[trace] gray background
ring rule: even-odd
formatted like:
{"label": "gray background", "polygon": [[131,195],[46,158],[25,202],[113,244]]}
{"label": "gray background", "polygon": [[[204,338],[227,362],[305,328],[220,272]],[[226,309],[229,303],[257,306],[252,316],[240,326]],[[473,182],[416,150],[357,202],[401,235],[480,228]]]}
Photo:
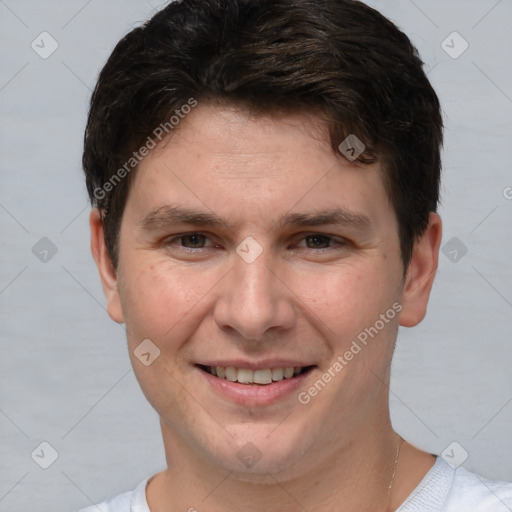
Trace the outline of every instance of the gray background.
{"label": "gray background", "polygon": [[[2,53],[0,73],[1,147],[0,220],[2,237],[0,274],[1,334],[0,442],[0,511],[72,511],[127,489],[165,466],[157,414],[147,404],[135,380],[127,354],[123,327],[112,322],[105,313],[103,293],[89,249],[88,206],[81,170],[81,145],[88,101],[99,70],[122,34],[149,17],[159,3],[140,0],[118,1],[81,0],[57,1],[0,0],[0,38]],[[511,0],[422,1],[418,0],[372,0],[372,4],[404,29],[419,49],[443,105],[446,127],[441,213],[444,220],[443,252],[427,318],[418,328],[400,330],[391,386],[392,417],[396,429],[412,443],[438,454],[455,440],[470,454],[463,466],[492,478],[512,481],[512,431],[511,322],[512,314],[511,239],[512,187],[511,161],[512,73],[510,64],[512,12]],[[53,54],[44,60],[30,46],[43,30],[49,32],[59,45]],[[440,45],[455,30],[470,44],[467,50],[454,59]],[[36,463],[52,462],[49,448],[33,452],[45,440],[59,453],[56,461],[46,470]],[[452,53],[462,50],[461,40],[448,38]],[[38,242],[46,236],[58,251],[53,255],[47,241]]]}

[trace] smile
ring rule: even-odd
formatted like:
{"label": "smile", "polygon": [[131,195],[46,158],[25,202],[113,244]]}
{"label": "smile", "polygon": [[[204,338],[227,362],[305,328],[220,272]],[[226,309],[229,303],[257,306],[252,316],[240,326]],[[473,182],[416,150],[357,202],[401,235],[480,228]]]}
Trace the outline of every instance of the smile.
{"label": "smile", "polygon": [[319,367],[315,365],[309,366],[280,366],[276,364],[270,368],[265,364],[247,368],[248,364],[243,368],[226,364],[226,366],[195,364],[195,371],[202,377],[201,381],[206,384],[207,388],[217,396],[236,404],[246,406],[268,406],[283,400],[296,398],[296,394],[305,384],[306,379]]}
{"label": "smile", "polygon": [[231,366],[225,367],[218,366],[214,367],[212,366],[198,365],[202,370],[216,377],[232,382],[237,382],[243,384],[248,384],[267,385],[286,379],[291,379],[311,370],[314,366],[296,367],[282,367],[251,370],[247,368],[236,368]]}

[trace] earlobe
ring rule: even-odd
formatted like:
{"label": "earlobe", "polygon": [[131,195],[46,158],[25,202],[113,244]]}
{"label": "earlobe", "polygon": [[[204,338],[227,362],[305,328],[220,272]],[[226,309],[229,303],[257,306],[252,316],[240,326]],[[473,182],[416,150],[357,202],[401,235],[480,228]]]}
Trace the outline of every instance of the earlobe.
{"label": "earlobe", "polygon": [[403,309],[400,316],[400,325],[407,327],[411,327],[416,325],[422,321],[426,314],[428,301],[438,266],[438,259],[439,251],[442,235],[442,222],[439,216],[435,213],[431,212],[428,226],[422,235],[415,243],[410,263],[407,271],[404,288],[402,295],[402,303]]}
{"label": "earlobe", "polygon": [[103,289],[107,302],[107,310],[109,315],[116,323],[124,323],[124,318],[118,288],[118,279],[105,243],[103,224],[99,210],[93,207],[89,218],[91,233],[91,251],[99,272]]}

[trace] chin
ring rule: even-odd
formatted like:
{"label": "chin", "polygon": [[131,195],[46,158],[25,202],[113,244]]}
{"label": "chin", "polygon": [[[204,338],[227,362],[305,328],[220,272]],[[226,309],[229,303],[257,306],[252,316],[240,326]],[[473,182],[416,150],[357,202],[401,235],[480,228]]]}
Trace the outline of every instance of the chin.
{"label": "chin", "polygon": [[214,456],[215,464],[222,466],[225,470],[235,473],[238,480],[243,481],[275,484],[276,480],[283,481],[289,480],[297,470],[297,466],[302,463],[306,449],[304,436],[300,429],[292,429],[296,432],[290,432],[290,427],[284,422],[280,424],[267,424],[263,425],[247,424],[240,424],[226,427],[227,431],[233,436],[229,445],[219,449]]}

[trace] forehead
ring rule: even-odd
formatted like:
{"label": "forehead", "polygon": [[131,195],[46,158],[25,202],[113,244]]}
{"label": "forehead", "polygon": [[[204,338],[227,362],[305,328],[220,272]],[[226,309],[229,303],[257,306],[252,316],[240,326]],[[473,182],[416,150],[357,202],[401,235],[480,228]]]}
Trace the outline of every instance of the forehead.
{"label": "forehead", "polygon": [[[271,115],[253,114],[235,107],[217,105],[209,103],[199,103],[173,130],[165,140],[155,148],[150,157],[157,159],[161,153],[179,151],[188,153],[188,160],[207,159],[205,165],[216,170],[218,176],[238,178],[265,177],[269,179],[279,179],[286,171],[299,168],[297,162],[313,162],[319,165],[332,165],[333,153],[328,142],[329,136],[327,123],[314,114],[275,114]],[[261,167],[266,160],[270,164],[265,168]]]}
{"label": "forehead", "polygon": [[326,123],[314,115],[298,114],[275,116],[253,116],[234,108],[200,104],[185,117],[169,136],[140,163],[128,198],[145,218],[152,212],[179,208],[212,213],[225,217],[231,217],[233,223],[254,222],[256,218],[269,218],[273,224],[277,222],[286,223],[284,212],[298,214],[326,209],[343,209],[342,214],[352,215],[352,220],[358,220],[361,226],[368,220],[375,222],[382,220],[383,208],[389,207],[379,166],[356,164],[333,152]]}

